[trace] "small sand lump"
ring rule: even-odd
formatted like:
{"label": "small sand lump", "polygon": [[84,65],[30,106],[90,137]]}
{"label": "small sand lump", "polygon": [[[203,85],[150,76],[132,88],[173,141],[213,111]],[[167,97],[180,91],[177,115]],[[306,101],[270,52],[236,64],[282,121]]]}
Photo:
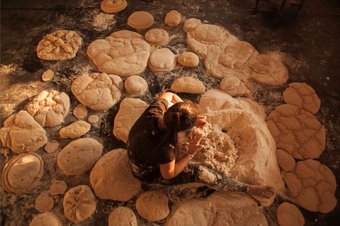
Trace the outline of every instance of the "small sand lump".
{"label": "small sand lump", "polygon": [[101,156],[103,148],[102,144],[92,138],[80,138],[71,142],[59,153],[57,162],[61,170],[67,175],[80,175],[91,169],[97,161]]}
{"label": "small sand lump", "polygon": [[73,188],[66,192],[63,201],[64,213],[67,218],[71,221],[75,223],[80,222],[88,218],[94,213],[96,209],[97,201],[92,191],[88,186],[84,185],[80,185],[78,186]]}
{"label": "small sand lump", "polygon": [[277,219],[280,226],[303,226],[305,223],[304,217],[303,216],[299,209],[294,205],[287,202],[283,202],[278,208],[277,213]]}
{"label": "small sand lump", "polygon": [[73,138],[78,138],[84,135],[91,129],[91,125],[88,123],[84,121],[79,120],[61,129],[59,132],[61,138],[70,138],[75,139]]}
{"label": "small sand lump", "polygon": [[74,110],[73,109],[73,114],[76,118],[81,119],[85,118],[87,116],[88,110],[87,112],[87,108],[86,106],[82,104],[78,104]]}
{"label": "small sand lump", "polygon": [[288,88],[283,92],[283,97],[285,102],[288,104],[294,105],[311,113],[314,114],[318,112],[320,108],[321,102],[319,98],[314,89],[305,83],[290,83]]}
{"label": "small sand lump", "polygon": [[44,148],[47,153],[52,153],[56,151],[58,149],[59,145],[58,141],[57,140],[53,140],[49,142],[48,142],[45,147],[46,148]]}
{"label": "small sand lump", "polygon": [[76,32],[68,30],[59,30],[45,36],[43,38],[38,44],[37,49],[37,54],[38,58],[45,60],[52,60],[50,61],[59,60],[67,60],[71,59],[75,57],[78,50],[82,43],[82,39]]}
{"label": "small sand lump", "polygon": [[136,208],[140,216],[150,221],[158,221],[163,219],[167,217],[170,211],[169,209],[168,202],[168,198],[164,193],[157,191],[149,191],[145,192],[139,196],[136,202]]}
{"label": "small sand lump", "polygon": [[116,226],[121,225],[121,226],[125,225],[132,226],[137,226],[137,219],[133,211],[129,208],[120,206],[113,210],[113,211],[109,216],[108,222],[108,226]]}
{"label": "small sand lump", "polygon": [[51,212],[47,212],[40,214],[34,217],[30,224],[30,226],[62,226],[62,224],[58,217],[53,213]]}
{"label": "small sand lump", "polygon": [[194,53],[190,52],[186,52],[182,53],[178,58],[178,61],[181,65],[189,67],[195,67],[199,64],[199,60],[198,56]]}
{"label": "small sand lump", "polygon": [[189,19],[184,22],[183,29],[186,33],[191,31],[197,27],[197,26],[201,24],[201,20],[195,18],[191,18]]}
{"label": "small sand lump", "polygon": [[46,127],[53,127],[58,125],[62,123],[69,110],[70,106],[70,99],[67,94],[63,92],[59,92],[55,90],[46,90],[39,93],[27,106],[27,110],[35,119],[41,126]]}
{"label": "small sand lump", "polygon": [[162,49],[158,49],[151,53],[148,63],[149,68],[153,71],[156,72],[165,72],[173,70],[176,65],[176,61],[175,56],[172,51],[167,48],[160,48]]}
{"label": "small sand lump", "polygon": [[154,22],[154,17],[149,13],[145,11],[136,11],[130,15],[127,22],[130,27],[137,29],[145,29],[152,26]]}
{"label": "small sand lump", "polygon": [[57,180],[53,182],[49,188],[49,194],[51,195],[55,195],[64,194],[67,188],[67,184],[63,181],[59,180]]}
{"label": "small sand lump", "polygon": [[101,4],[101,9],[105,12],[110,13],[114,13],[119,12],[125,9],[127,6],[128,5],[126,0],[103,0]]}
{"label": "small sand lump", "polygon": [[175,80],[173,84],[171,85],[171,89],[175,90],[177,92],[189,93],[194,94],[201,94],[205,92],[205,88],[203,84],[200,80],[189,77],[180,77],[179,79]]}
{"label": "small sand lump", "polygon": [[158,28],[156,28],[149,30],[145,35],[145,40],[152,45],[162,45],[168,42],[169,38],[168,32],[166,30]]}
{"label": "small sand lump", "polygon": [[28,192],[36,186],[39,182],[43,174],[43,170],[44,164],[42,158],[38,155],[34,153],[30,154],[24,153],[12,158],[9,162],[6,163],[3,169],[1,178],[2,186],[5,191],[11,192],[19,194]]}
{"label": "small sand lump", "polygon": [[34,152],[44,145],[47,141],[46,133],[42,126],[34,120],[34,119],[27,111],[23,111],[23,110],[18,113],[7,118],[4,123],[4,127],[1,128],[0,133],[3,148],[7,147],[11,149],[13,152],[17,153]]}
{"label": "small sand lump", "polygon": [[54,72],[51,70],[49,69],[45,71],[42,75],[42,79],[43,81],[47,81],[51,80],[54,75]]}
{"label": "small sand lump", "polygon": [[76,78],[73,82],[71,86],[72,93],[75,95],[79,102],[90,108],[94,110],[107,110],[113,106],[119,101],[121,97],[121,93],[123,89],[123,81],[119,76],[115,75],[109,75],[105,73],[92,73],[90,74],[84,74]]}
{"label": "small sand lump", "polygon": [[44,193],[40,195],[39,195],[35,201],[35,209],[39,211],[40,212],[46,212],[51,211],[54,205],[54,199],[47,194],[49,193]]}
{"label": "small sand lump", "polygon": [[276,152],[277,160],[279,165],[283,170],[288,171],[293,171],[295,169],[296,163],[295,159],[289,154],[285,151],[281,149],[278,149]]}
{"label": "small sand lump", "polygon": [[165,23],[166,24],[172,27],[177,26],[180,24],[181,20],[181,14],[176,10],[171,10],[171,11],[167,13],[164,21]]}
{"label": "small sand lump", "polygon": [[148,85],[145,79],[139,76],[135,75],[127,78],[124,83],[125,88],[126,92],[132,95],[140,95],[146,92],[148,88]]}
{"label": "small sand lump", "polygon": [[99,118],[98,115],[92,115],[88,117],[88,121],[90,124],[94,124],[94,123],[98,122]]}

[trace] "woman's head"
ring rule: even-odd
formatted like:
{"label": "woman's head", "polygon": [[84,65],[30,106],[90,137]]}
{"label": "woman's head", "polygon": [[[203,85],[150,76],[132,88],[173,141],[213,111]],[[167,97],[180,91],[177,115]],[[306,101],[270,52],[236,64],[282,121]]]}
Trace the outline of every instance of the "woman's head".
{"label": "woman's head", "polygon": [[196,105],[192,102],[188,100],[183,101],[185,102],[180,102],[175,104],[166,111],[163,118],[165,124],[168,130],[172,130],[176,132],[183,131],[193,128],[195,126],[197,119],[197,109]]}

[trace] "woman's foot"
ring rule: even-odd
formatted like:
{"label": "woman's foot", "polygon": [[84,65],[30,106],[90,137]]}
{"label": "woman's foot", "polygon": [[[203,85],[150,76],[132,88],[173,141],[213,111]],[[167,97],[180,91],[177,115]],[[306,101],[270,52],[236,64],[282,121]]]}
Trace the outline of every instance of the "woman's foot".
{"label": "woman's foot", "polygon": [[248,192],[249,195],[258,197],[263,198],[269,199],[270,198],[275,194],[275,188],[270,186],[256,185],[250,185],[249,184],[248,189],[249,187]]}

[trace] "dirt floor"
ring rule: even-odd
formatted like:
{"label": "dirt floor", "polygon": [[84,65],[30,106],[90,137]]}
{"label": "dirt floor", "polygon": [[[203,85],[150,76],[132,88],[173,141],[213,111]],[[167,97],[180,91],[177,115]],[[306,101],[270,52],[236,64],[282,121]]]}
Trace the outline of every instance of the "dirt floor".
{"label": "dirt floor", "polygon": [[[101,18],[100,0],[51,1],[35,0],[1,0],[1,127],[8,116],[23,110],[30,99],[44,90],[53,89],[65,92],[71,97],[71,111],[79,103],[69,88],[77,76],[89,71],[96,71],[96,67],[87,56],[86,51],[89,44],[95,40],[109,36],[112,32],[125,29],[135,31],[127,25],[127,19],[133,12],[142,10],[150,12],[156,20],[153,27],[164,28],[169,32],[170,40],[167,46],[179,52],[187,49],[185,34],[182,29],[184,20],[194,17],[202,20],[202,22],[222,26],[239,39],[250,43],[261,53],[278,54],[289,72],[289,82],[279,87],[269,87],[254,83],[255,91],[251,98],[264,106],[268,115],[277,106],[283,104],[282,93],[290,82],[305,82],[315,90],[321,100],[321,108],[315,116],[326,127],[327,147],[318,160],[331,169],[340,185],[340,146],[339,142],[340,122],[338,114],[340,110],[339,90],[340,86],[340,2],[336,0],[307,0],[299,14],[295,16],[296,7],[284,9],[281,19],[276,23],[277,7],[270,3],[261,1],[257,10],[254,9],[255,0],[200,0],[152,1],[128,0],[128,6],[124,11]],[[89,184],[89,172],[82,176],[68,177],[61,172],[56,163],[57,153],[48,154],[41,148],[36,153],[41,155],[46,165],[45,172],[40,184],[28,194],[18,195],[9,194],[1,189],[1,225],[27,225],[38,212],[33,206],[36,198],[40,193],[47,190],[52,179],[65,180],[70,188],[80,184]],[[83,39],[83,43],[75,58],[67,61],[45,61],[38,58],[36,52],[36,46],[45,35],[61,29],[76,31]],[[149,91],[139,98],[149,103],[153,100],[153,96],[161,91],[164,85],[167,89],[174,80],[183,75],[195,73],[208,89],[217,88],[220,80],[212,77],[204,69],[202,59],[198,67],[190,69],[176,69],[157,78],[148,68],[141,75],[149,83]],[[107,112],[89,111],[88,115],[95,114],[100,115],[100,121],[93,125],[86,137],[98,137],[104,145],[104,153],[116,148],[126,148],[125,143],[116,139],[112,133],[113,121],[119,107],[119,103]],[[133,200],[126,203],[100,200],[97,206],[97,211],[89,220],[76,224],[71,224],[66,218],[62,219],[65,225],[107,225],[107,217],[116,206],[128,206],[134,208]],[[326,214],[310,212],[301,208],[307,225],[340,225],[340,189],[336,190],[338,205],[332,212]],[[71,140],[59,138],[59,129],[77,119],[70,113],[66,118],[63,125],[47,129],[48,140],[57,139],[60,143],[59,150],[67,145]],[[172,28],[164,25],[165,14],[173,9],[178,10],[182,15],[182,22],[178,27]],[[277,225],[276,210],[282,198],[277,198],[272,206],[263,209],[270,225]],[[63,216],[62,196],[56,196],[53,212]],[[2,148],[1,161],[1,170],[6,161],[14,156],[12,152]],[[40,77],[49,68],[56,73],[51,81],[43,82]],[[184,94],[180,97],[199,101],[199,95]],[[152,224],[140,218],[140,224]],[[147,30],[138,31],[143,36]]]}

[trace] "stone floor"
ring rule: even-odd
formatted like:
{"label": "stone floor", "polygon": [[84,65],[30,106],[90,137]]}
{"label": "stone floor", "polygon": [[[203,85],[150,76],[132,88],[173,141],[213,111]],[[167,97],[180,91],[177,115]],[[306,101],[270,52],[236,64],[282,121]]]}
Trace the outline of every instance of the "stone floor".
{"label": "stone floor", "polygon": [[[90,62],[86,54],[87,46],[94,40],[106,37],[114,31],[125,29],[133,30],[126,24],[127,19],[132,12],[142,10],[148,11],[155,16],[155,25],[163,22],[166,13],[172,9],[178,10],[185,19],[196,17],[207,23],[219,25],[225,28],[239,39],[250,43],[261,53],[267,53],[278,54],[289,72],[289,82],[304,82],[313,87],[321,100],[321,110],[315,115],[326,128],[327,132],[327,147],[318,160],[333,171],[340,185],[340,144],[338,140],[340,132],[340,122],[338,114],[340,110],[340,75],[340,2],[336,0],[306,0],[304,6],[299,14],[295,16],[296,8],[292,7],[284,10],[280,20],[276,21],[277,8],[271,3],[261,1],[257,10],[254,9],[255,0],[182,0],[170,1],[158,0],[150,1],[128,0],[128,6],[125,10],[114,15],[110,23],[94,27],[94,17],[100,13],[100,6],[101,0],[50,1],[36,0],[1,0],[1,127],[7,117],[23,109],[30,97],[37,95],[41,91],[47,89],[57,89],[62,90],[70,95],[71,101],[75,99],[70,90],[71,81],[78,75],[84,72],[85,68]],[[49,62],[38,59],[36,55],[36,46],[43,36],[59,29],[75,30],[85,40],[75,59],[63,62]],[[340,225],[340,188],[335,192],[339,203],[332,212],[325,214],[302,210],[307,225]],[[252,98],[261,104],[265,105],[268,113],[284,102],[282,98],[271,99],[273,93],[280,94],[287,87],[288,83],[281,87],[259,87]],[[115,139],[112,134],[112,125],[117,109],[116,105],[105,117],[95,132],[108,137],[104,145],[108,151],[125,145]],[[18,225],[19,221],[25,226],[30,220],[27,213],[13,212],[23,216],[13,216],[2,208],[1,213],[1,225]],[[153,95],[159,92],[163,85],[167,86],[166,81],[153,81],[150,85],[150,94],[143,98],[150,101]],[[55,71],[55,78],[47,84],[41,81],[41,76],[44,71],[51,68]],[[180,47],[183,43],[175,39],[170,40],[174,47]],[[175,34],[179,28],[170,28],[170,34]],[[1,169],[5,162],[5,157],[1,154]],[[269,207],[266,211],[269,215],[276,215]],[[147,70],[143,76],[152,77],[151,72]],[[23,203],[26,198],[19,198],[17,203]],[[4,192],[1,191],[3,206]]]}

